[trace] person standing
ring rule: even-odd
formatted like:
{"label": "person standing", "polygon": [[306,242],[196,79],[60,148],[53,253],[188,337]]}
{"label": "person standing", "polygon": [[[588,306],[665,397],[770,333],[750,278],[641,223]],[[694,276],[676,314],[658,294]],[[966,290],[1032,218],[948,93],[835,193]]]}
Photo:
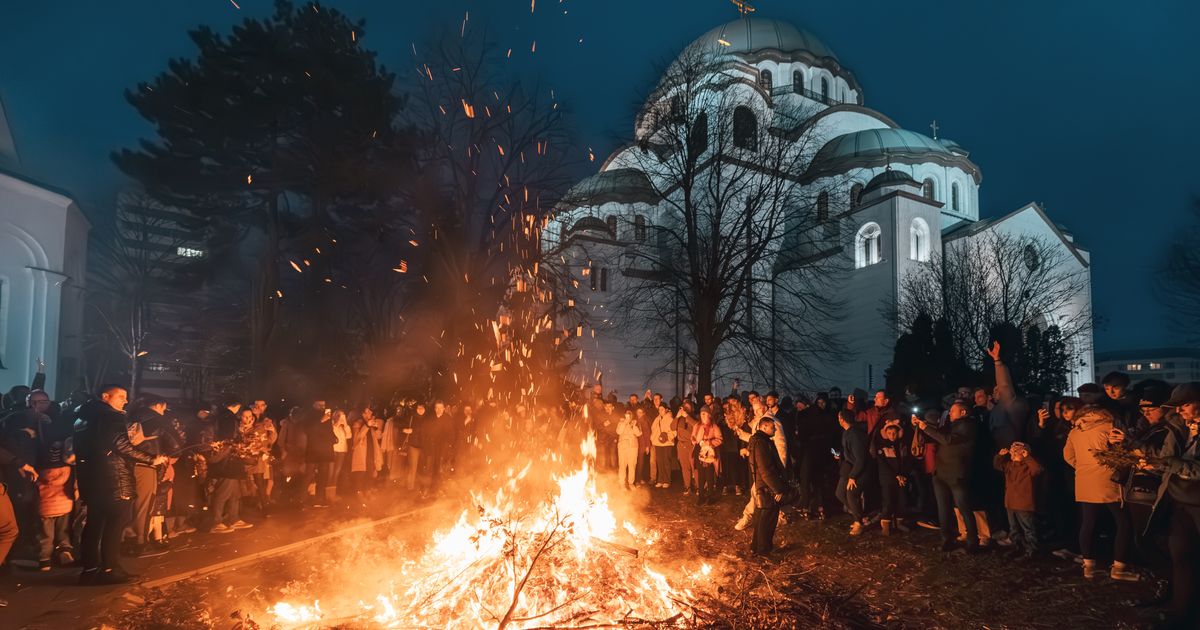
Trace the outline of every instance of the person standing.
{"label": "person standing", "polygon": [[641,428],[634,419],[632,410],[626,409],[623,417],[616,427],[616,432],[618,439],[618,480],[627,491],[636,482],[636,469],[639,458],[639,439],[641,435]]}
{"label": "person standing", "polygon": [[1112,413],[1100,405],[1088,405],[1077,412],[1063,452],[1066,463],[1075,469],[1075,495],[1081,509],[1081,522],[1079,532],[1080,551],[1083,557],[1083,576],[1090,579],[1095,576],[1096,554],[1094,547],[1096,523],[1102,511],[1108,511],[1116,525],[1113,554],[1114,559],[1110,572],[1112,580],[1139,581],[1138,574],[1128,569],[1126,562],[1132,537],[1132,527],[1129,514],[1120,507],[1121,493],[1120,486],[1112,480],[1113,470],[1101,464],[1095,455],[1096,451],[1108,449],[1114,424]]}
{"label": "person standing", "polygon": [[673,426],[676,437],[675,453],[680,465],[684,488],[683,495],[688,495],[694,490],[698,490],[693,452],[695,444],[694,437],[694,431],[697,423],[691,415],[693,407],[691,401],[684,401],[675,419]]}
{"label": "person standing", "polygon": [[787,487],[785,471],[773,438],[777,428],[774,418],[767,416],[758,420],[756,430],[749,442],[749,466],[752,479],[751,495],[755,502],[754,513],[754,532],[750,551],[757,556],[768,556],[774,548],[773,539],[779,519],[780,510]]}
{"label": "person standing", "polygon": [[[911,419],[913,425],[925,436],[937,443],[933,481],[934,491],[938,507],[940,528],[942,533],[942,551],[953,550],[957,536],[957,522],[954,511],[956,507],[965,515],[973,514],[969,493],[969,477],[975,445],[977,425],[969,419],[969,410],[965,401],[955,401],[951,406],[947,417],[948,426],[936,427],[919,418],[914,414]],[[967,518],[963,520],[966,533],[966,552],[975,554],[979,548],[978,531],[975,518]]]}
{"label": "person standing", "polygon": [[1190,382],[1176,386],[1165,406],[1176,409],[1187,431],[1184,435],[1173,433],[1165,438],[1161,464],[1151,465],[1142,461],[1138,468],[1158,470],[1163,476],[1154,510],[1171,507],[1168,544],[1172,566],[1171,617],[1168,628],[1196,628],[1200,623],[1200,583],[1197,579],[1200,565],[1200,382]]}
{"label": "person standing", "polygon": [[[168,449],[164,449],[162,442],[170,438],[160,434],[165,424],[164,416],[168,406],[167,401],[160,396],[151,394],[141,398],[141,405],[130,414],[131,443],[152,455],[167,454]],[[152,510],[158,490],[159,469],[146,463],[135,463],[133,467],[134,475],[134,517],[131,525],[134,535],[131,550],[136,557],[147,551],[146,547]]]}
{"label": "person standing", "polygon": [[724,433],[717,424],[709,407],[702,407],[700,413],[700,423],[695,427],[693,435],[697,482],[697,506],[716,501],[718,480],[722,474],[720,454],[723,445]]}
{"label": "person standing", "polygon": [[[340,408],[333,413],[332,427],[336,441],[333,446],[334,458],[330,472],[328,484],[332,487],[335,500],[339,495],[339,484],[353,437],[353,433],[345,411]],[[373,412],[369,407],[365,407],[361,413],[365,421],[374,417]],[[374,459],[379,459],[377,453]]]}
{"label": "person standing", "polygon": [[877,464],[876,470],[882,494],[880,524],[883,535],[891,535],[893,524],[898,530],[905,531],[903,520],[907,504],[906,495],[910,472],[913,468],[913,458],[902,428],[898,419],[888,419],[872,439],[872,454]]}
{"label": "person standing", "polygon": [[99,398],[81,405],[74,426],[74,444],[81,497],[88,509],[88,518],[82,534],[82,557],[83,569],[80,580],[82,584],[114,584],[127,582],[131,576],[119,564],[121,534],[131,515],[134,490],[133,463],[157,465],[166,464],[167,458],[162,455],[156,457],[132,445],[129,440],[127,418],[124,412],[127,402],[127,391],[118,385],[105,385],[99,391]]}
{"label": "person standing", "polygon": [[814,404],[800,413],[797,419],[797,433],[799,448],[798,474],[801,494],[799,502],[802,516],[807,517],[815,513],[819,518],[823,518],[827,494],[828,480],[833,463],[830,455],[836,442],[838,431],[837,412],[831,407],[827,394],[822,392],[817,394]]}
{"label": "person standing", "polygon": [[[0,565],[4,564],[11,549],[19,534],[19,527],[16,515],[9,497],[7,484],[0,480]],[[24,478],[34,484],[38,479],[37,473],[32,466],[4,448],[0,446],[0,467],[15,469]]]}
{"label": "person standing", "polygon": [[280,465],[282,480],[284,486],[282,496],[284,504],[293,507],[298,507],[305,487],[306,470],[307,432],[302,419],[304,414],[299,406],[290,408],[289,415],[281,421],[277,442],[281,458]]}
{"label": "person standing", "polygon": [[334,459],[333,445],[337,442],[332,425],[332,410],[326,408],[325,400],[315,400],[306,418],[305,427],[307,438],[305,457],[308,467],[309,483],[313,484],[314,489],[312,506],[318,508],[329,507],[328,482]]}
{"label": "person standing", "polygon": [[652,445],[655,451],[655,462],[656,468],[654,478],[656,488],[670,488],[672,463],[675,458],[674,442],[675,438],[674,422],[669,408],[661,405],[657,410],[657,416],[652,424],[651,431],[651,437]]}
{"label": "person standing", "polygon": [[1042,467],[1030,453],[1028,446],[1021,442],[1013,442],[1008,449],[1001,449],[992,461],[996,470],[1003,472],[1005,478],[1004,501],[1009,523],[1009,537],[1018,548],[1024,546],[1023,554],[1026,559],[1032,558],[1037,552],[1038,540],[1035,515],[1036,505],[1036,485],[1035,480],[1042,472]]}
{"label": "person standing", "polygon": [[839,471],[839,479],[836,489],[836,495],[846,511],[853,518],[849,532],[851,536],[861,535],[863,529],[862,520],[863,516],[862,495],[868,471],[869,443],[865,423],[858,422],[853,411],[847,408],[838,412],[838,421],[843,431]]}
{"label": "person standing", "polygon": [[648,397],[644,404],[639,404],[634,407],[634,418],[639,428],[638,439],[638,457],[637,464],[636,485],[644,485],[650,483],[652,472],[650,465],[650,458],[652,450],[651,434],[652,417],[648,415],[647,409],[651,403]]}

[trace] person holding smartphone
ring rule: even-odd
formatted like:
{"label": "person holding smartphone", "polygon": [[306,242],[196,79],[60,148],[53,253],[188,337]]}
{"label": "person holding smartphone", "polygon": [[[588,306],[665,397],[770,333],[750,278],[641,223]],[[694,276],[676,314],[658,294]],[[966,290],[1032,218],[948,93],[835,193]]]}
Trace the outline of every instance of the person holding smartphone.
{"label": "person holding smartphone", "polygon": [[862,493],[868,470],[869,446],[868,437],[864,425],[856,420],[853,412],[847,408],[838,412],[838,421],[843,431],[838,483],[836,489],[836,496],[853,520],[849,532],[851,536],[861,535],[863,529],[862,520],[863,516]]}

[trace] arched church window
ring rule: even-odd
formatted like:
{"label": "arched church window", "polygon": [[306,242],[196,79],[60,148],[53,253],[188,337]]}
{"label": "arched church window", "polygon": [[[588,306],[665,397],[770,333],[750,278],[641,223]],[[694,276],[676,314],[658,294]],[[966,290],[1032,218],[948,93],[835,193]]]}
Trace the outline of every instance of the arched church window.
{"label": "arched church window", "polygon": [[951,209],[954,211],[960,211],[960,196],[958,183],[952,183],[951,188]]}
{"label": "arched church window", "polygon": [[761,88],[769,93],[772,89],[773,85],[773,77],[770,70],[763,69],[759,72],[758,83]]}
{"label": "arched church window", "polygon": [[733,142],[736,147],[753,151],[757,150],[757,120],[753,111],[748,106],[739,106],[734,110],[733,121]]}
{"label": "arched church window", "polygon": [[702,154],[708,148],[708,125],[707,114],[701,111],[696,117],[689,132],[688,139],[688,145],[690,156],[693,159]]}
{"label": "arched church window", "polygon": [[639,242],[644,242],[646,239],[646,218],[642,215],[636,215],[634,222],[635,239]]}
{"label": "arched church window", "polygon": [[934,180],[931,178],[926,178],[923,183],[923,195],[925,199],[932,201],[936,201],[935,184]]}
{"label": "arched church window", "polygon": [[829,218],[829,197],[827,191],[821,191],[818,195],[816,205],[816,218],[819,223],[825,223]]}
{"label": "arched church window", "polygon": [[926,262],[929,260],[930,252],[930,232],[928,224],[922,218],[914,218],[910,227],[910,258],[915,261]]}
{"label": "arched church window", "polygon": [[829,103],[829,96],[830,88],[828,79],[822,76],[821,83],[821,101],[827,104]]}
{"label": "arched church window", "polygon": [[854,183],[850,189],[850,208],[857,208],[860,204],[863,190],[863,186],[859,183]]}
{"label": "arched church window", "polygon": [[879,263],[882,259],[881,252],[881,229],[879,225],[873,222],[862,225],[857,234],[855,241],[855,268],[862,268]]}
{"label": "arched church window", "polygon": [[793,70],[792,77],[793,91],[797,94],[803,94],[805,89],[804,73],[799,70]]}
{"label": "arched church window", "polygon": [[615,237],[617,233],[617,217],[614,215],[608,215],[606,218],[606,224],[609,230],[613,235]]}

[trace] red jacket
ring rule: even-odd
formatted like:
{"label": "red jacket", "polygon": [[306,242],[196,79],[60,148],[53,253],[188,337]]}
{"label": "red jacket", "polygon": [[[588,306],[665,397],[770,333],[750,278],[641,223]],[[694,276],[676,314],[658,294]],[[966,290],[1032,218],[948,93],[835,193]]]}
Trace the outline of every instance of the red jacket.
{"label": "red jacket", "polygon": [[997,470],[1003,471],[1005,478],[1005,508],[1014,511],[1032,512],[1036,511],[1035,479],[1043,470],[1041,466],[1032,456],[1028,456],[1020,462],[1014,462],[1008,454],[1001,455],[997,454],[992,462]]}

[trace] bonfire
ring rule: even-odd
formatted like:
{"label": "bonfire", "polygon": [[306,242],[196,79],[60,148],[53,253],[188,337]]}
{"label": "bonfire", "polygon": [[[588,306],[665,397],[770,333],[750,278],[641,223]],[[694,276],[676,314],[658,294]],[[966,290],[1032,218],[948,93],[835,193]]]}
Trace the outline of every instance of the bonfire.
{"label": "bonfire", "polygon": [[[317,627],[344,624],[362,624],[383,627],[460,628],[551,628],[685,625],[690,619],[692,587],[709,576],[712,567],[701,563],[693,571],[674,569],[674,585],[664,572],[653,569],[646,555],[659,536],[615,517],[606,494],[597,490],[595,468],[595,435],[590,433],[581,444],[582,464],[553,477],[552,490],[535,499],[529,498],[528,486],[535,487],[546,462],[529,462],[508,472],[507,478],[493,494],[472,493],[472,507],[463,511],[452,526],[436,533],[417,557],[400,561],[387,591],[358,602],[354,610],[322,608],[319,597],[305,603],[277,602],[269,610],[279,624],[288,627]],[[549,463],[564,464],[555,457]]]}

